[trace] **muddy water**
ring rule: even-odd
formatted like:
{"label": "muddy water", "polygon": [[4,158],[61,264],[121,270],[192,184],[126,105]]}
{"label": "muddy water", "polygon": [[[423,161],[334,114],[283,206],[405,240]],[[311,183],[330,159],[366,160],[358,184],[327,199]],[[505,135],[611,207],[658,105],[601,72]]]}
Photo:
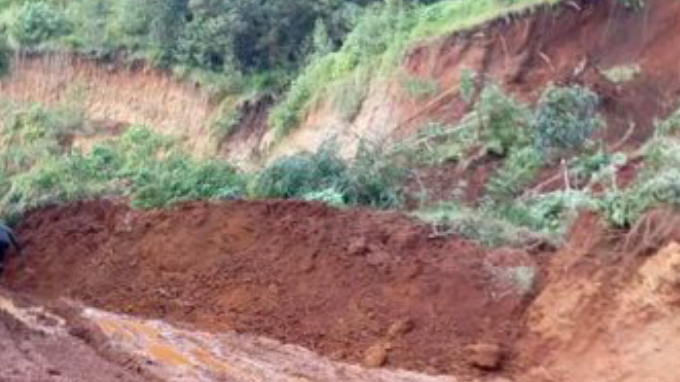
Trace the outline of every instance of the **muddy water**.
{"label": "muddy water", "polygon": [[[103,333],[110,346],[117,352],[135,360],[135,369],[143,368],[146,374],[163,381],[182,382],[211,382],[215,381],[250,382],[278,381],[285,382],[317,381],[370,382],[462,382],[462,380],[448,376],[430,376],[409,372],[367,368],[333,362],[297,346],[283,345],[275,341],[248,335],[232,333],[215,334],[179,328],[159,320],[145,320],[89,308],[81,308],[81,317]],[[28,307],[16,304],[9,298],[0,295],[0,316],[4,331],[0,331],[0,341],[13,342],[19,331],[25,343],[19,347],[17,353],[21,353],[27,346],[40,350],[42,345],[35,345],[39,341],[51,341],[62,346],[58,353],[72,361],[69,366],[57,365],[50,361],[50,354],[27,357],[25,369],[31,372],[17,375],[18,380],[53,373],[55,381],[79,381],[88,379],[74,377],[86,371],[98,373],[111,368],[107,374],[117,381],[139,381],[139,373],[125,377],[131,370],[113,370],[123,367],[101,357],[79,364],[82,352],[87,351],[90,358],[97,352],[70,335],[69,321],[38,307]],[[5,360],[0,356],[0,368],[6,369],[14,360]],[[8,316],[13,324],[7,326]]]}
{"label": "muddy water", "polygon": [[169,381],[225,381],[242,382],[267,381],[296,382],[305,381],[426,382],[455,382],[460,380],[451,377],[427,376],[409,372],[368,369],[357,366],[334,363],[300,347],[283,345],[275,341],[246,335],[232,333],[212,334],[181,329],[160,321],[148,321],[114,314],[91,308],[83,310],[83,316],[97,325],[117,348],[146,360],[149,368],[157,375]]}

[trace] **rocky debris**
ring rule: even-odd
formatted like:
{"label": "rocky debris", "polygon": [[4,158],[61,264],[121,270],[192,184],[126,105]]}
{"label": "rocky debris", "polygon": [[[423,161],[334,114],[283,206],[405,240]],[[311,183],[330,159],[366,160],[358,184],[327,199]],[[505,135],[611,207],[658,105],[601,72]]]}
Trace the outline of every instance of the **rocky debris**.
{"label": "rocky debris", "polygon": [[488,371],[496,371],[501,369],[504,359],[504,352],[501,346],[497,344],[487,343],[478,343],[468,346],[465,350],[466,358],[470,365],[476,368]]}
{"label": "rocky debris", "polygon": [[384,366],[386,364],[390,345],[386,343],[378,343],[368,348],[364,354],[364,366],[373,368],[380,367]]}

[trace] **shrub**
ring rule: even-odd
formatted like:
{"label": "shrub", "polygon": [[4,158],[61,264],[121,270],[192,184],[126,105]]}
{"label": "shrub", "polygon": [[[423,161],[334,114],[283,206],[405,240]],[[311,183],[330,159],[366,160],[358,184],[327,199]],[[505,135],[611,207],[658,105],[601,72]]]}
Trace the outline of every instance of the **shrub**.
{"label": "shrub", "polygon": [[181,151],[174,139],[154,133],[144,127],[132,127],[124,134],[112,140],[97,145],[88,153],[73,151],[59,143],[63,132],[74,132],[72,128],[64,130],[67,120],[61,114],[35,107],[24,111],[18,112],[3,125],[3,150],[0,154],[0,169],[3,177],[0,181],[0,187],[4,192],[0,202],[0,211],[7,217],[15,217],[27,209],[50,203],[61,202],[106,195],[130,196],[133,206],[145,208],[168,206],[180,201],[196,199],[219,198],[238,196],[244,189],[243,177],[227,163],[215,160],[197,160]]}
{"label": "shrub", "polygon": [[362,142],[347,174],[342,187],[346,196],[347,203],[351,205],[366,205],[381,208],[394,208],[400,206],[403,201],[402,191],[398,184],[408,173],[405,167],[398,164],[397,159],[385,154],[383,147]]}
{"label": "shrub", "polygon": [[335,143],[327,143],[315,153],[302,153],[278,159],[256,176],[251,187],[251,194],[256,197],[265,198],[286,198],[309,199],[328,198],[338,204],[338,195],[342,195],[342,204],[353,205],[366,205],[381,208],[390,208],[399,206],[402,201],[402,194],[398,184],[405,174],[405,170],[375,147],[371,147],[367,144],[362,144],[355,158],[348,164],[338,156]]}
{"label": "shrub", "polygon": [[439,90],[439,86],[435,79],[423,78],[406,75],[401,79],[400,84],[403,91],[410,97],[420,100],[435,95]]}
{"label": "shrub", "polygon": [[511,153],[500,168],[489,181],[486,187],[489,196],[495,199],[510,199],[520,195],[531,183],[535,178],[544,163],[541,154],[531,146],[528,146]]}
{"label": "shrub", "polygon": [[580,86],[558,87],[550,85],[544,92],[538,103],[536,111],[531,123],[532,132],[534,133],[536,146],[547,155],[560,151],[581,148],[596,129],[600,128],[604,123],[602,117],[596,112],[599,104],[599,97],[594,93],[586,88]]}
{"label": "shrub", "polygon": [[206,199],[219,199],[236,197],[241,194],[241,179],[233,168],[225,162],[215,161],[197,161],[182,153],[175,153],[170,156],[149,166],[149,171],[145,171],[142,176],[133,176],[132,206],[144,208],[169,206],[182,201]]}
{"label": "shrub", "polygon": [[477,88],[477,73],[473,70],[468,68],[464,68],[461,73],[461,77],[459,87],[461,96],[467,104],[472,104],[474,100],[475,93]]}
{"label": "shrub", "polygon": [[440,235],[449,234],[455,234],[479,242],[484,245],[492,247],[505,246],[523,246],[529,243],[535,243],[537,239],[553,243],[553,238],[533,231],[525,226],[519,225],[502,217],[498,214],[489,213],[486,209],[475,209],[463,206],[457,203],[448,202],[423,210],[417,211],[414,215],[418,218],[433,225],[436,234]]}
{"label": "shrub", "polygon": [[475,112],[467,114],[456,126],[449,126],[437,124],[428,124],[421,129],[417,135],[410,139],[400,143],[398,147],[399,152],[408,156],[411,161],[418,164],[431,165],[437,165],[453,161],[459,161],[465,157],[477,142],[479,125],[479,120]]}
{"label": "shrub", "polygon": [[65,20],[63,12],[48,2],[37,1],[23,3],[18,10],[14,20],[9,24],[9,33],[11,38],[21,46],[25,46],[32,47],[48,41],[56,37],[62,36],[68,32],[68,26]]}
{"label": "shrub", "polygon": [[680,108],[675,111],[668,117],[662,121],[656,121],[655,126],[655,135],[658,137],[667,136],[671,136],[676,135],[680,128]]}
{"label": "shrub", "polygon": [[663,205],[676,207],[680,207],[680,173],[678,169],[680,165],[680,143],[674,138],[655,138],[645,149],[645,167],[631,186],[625,190],[614,189],[606,193],[602,198],[600,208],[613,224],[620,226],[629,226],[641,217],[643,213],[652,208]]}
{"label": "shrub", "polygon": [[238,126],[241,121],[242,115],[242,104],[236,99],[230,98],[226,98],[221,103],[215,116],[210,122],[211,134],[218,144],[231,135]]}
{"label": "shrub", "polygon": [[335,83],[333,86],[335,90],[332,95],[333,106],[343,120],[350,122],[354,120],[359,113],[368,94],[371,75],[371,71],[369,69],[356,71],[356,75]]}
{"label": "shrub", "polygon": [[514,147],[520,147],[525,145],[529,140],[526,129],[529,117],[529,111],[526,106],[505,93],[497,83],[492,83],[484,88],[476,105],[477,114],[480,119],[481,123],[482,134],[481,138],[488,150],[499,155],[505,155]]}
{"label": "shrub", "polygon": [[347,166],[337,154],[336,148],[333,143],[328,143],[315,153],[302,153],[278,159],[260,173],[255,179],[252,191],[253,195],[257,197],[280,198],[300,198],[310,193],[339,186],[347,170]]}
{"label": "shrub", "polygon": [[492,203],[485,207],[492,215],[519,226],[528,228],[546,235],[555,236],[562,236],[565,232],[580,210],[595,210],[599,208],[598,200],[587,192],[576,190],[562,190],[536,196],[530,199],[521,201],[515,201],[508,203]]}

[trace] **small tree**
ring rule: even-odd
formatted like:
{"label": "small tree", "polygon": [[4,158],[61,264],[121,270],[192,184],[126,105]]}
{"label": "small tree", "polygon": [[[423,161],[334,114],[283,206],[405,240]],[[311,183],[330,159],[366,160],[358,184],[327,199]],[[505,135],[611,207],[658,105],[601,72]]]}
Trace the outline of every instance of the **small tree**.
{"label": "small tree", "polygon": [[500,155],[506,155],[512,147],[523,146],[528,139],[526,132],[527,122],[529,118],[529,111],[526,106],[504,92],[498,84],[493,83],[486,86],[482,92],[476,106],[476,110],[481,122],[482,138],[488,150]]}
{"label": "small tree", "polygon": [[45,42],[51,39],[65,34],[68,30],[66,22],[62,11],[56,8],[49,3],[39,1],[24,3],[19,9],[15,18],[9,26],[9,35],[18,45],[27,46],[34,46]]}
{"label": "small tree", "polygon": [[556,152],[581,148],[596,129],[600,128],[605,123],[597,111],[599,103],[599,97],[592,91],[581,86],[558,87],[550,85],[544,92],[538,104],[531,126],[534,133],[536,146],[545,154],[552,154]]}

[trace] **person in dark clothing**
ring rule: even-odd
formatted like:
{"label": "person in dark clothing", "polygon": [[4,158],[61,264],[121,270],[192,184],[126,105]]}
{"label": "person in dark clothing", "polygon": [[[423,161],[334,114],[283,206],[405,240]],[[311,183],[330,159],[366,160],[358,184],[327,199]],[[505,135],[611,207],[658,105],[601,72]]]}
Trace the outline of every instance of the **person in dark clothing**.
{"label": "person in dark clothing", "polygon": [[21,248],[12,229],[4,224],[0,223],[0,275],[1,277],[4,270],[4,262],[7,251],[8,251],[12,245],[16,250],[18,254],[21,254]]}

